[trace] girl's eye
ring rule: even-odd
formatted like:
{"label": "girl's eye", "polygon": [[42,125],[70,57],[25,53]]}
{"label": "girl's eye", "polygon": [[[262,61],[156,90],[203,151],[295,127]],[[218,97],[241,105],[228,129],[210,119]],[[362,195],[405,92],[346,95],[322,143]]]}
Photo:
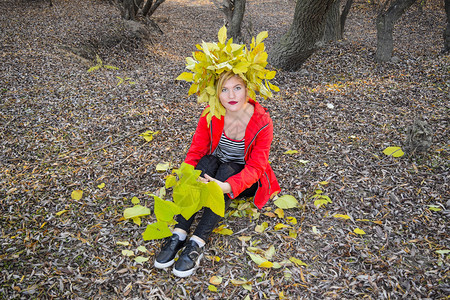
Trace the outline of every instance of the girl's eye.
{"label": "girl's eye", "polygon": [[235,90],[241,90],[241,86],[237,86],[236,85]]}
{"label": "girl's eye", "polygon": [[228,89],[224,88],[223,87],[222,92],[226,92],[227,90]]}

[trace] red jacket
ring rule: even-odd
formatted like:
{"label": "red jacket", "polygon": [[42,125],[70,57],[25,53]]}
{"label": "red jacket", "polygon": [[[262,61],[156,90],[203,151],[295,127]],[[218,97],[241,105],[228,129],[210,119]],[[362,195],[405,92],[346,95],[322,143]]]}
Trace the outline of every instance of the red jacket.
{"label": "red jacket", "polygon": [[[278,183],[275,175],[268,161],[270,148],[273,138],[273,123],[266,109],[252,99],[248,99],[254,107],[254,112],[247,126],[245,134],[245,157],[246,165],[242,171],[226,180],[230,185],[233,193],[228,195],[233,199],[232,195],[237,196],[258,181],[258,188],[254,198],[254,204],[260,209],[274,196],[280,191],[280,187]],[[212,154],[218,145],[224,128],[224,117],[218,118],[212,117],[211,123],[208,128],[206,117],[203,113],[200,119],[189,150],[186,157],[185,162],[195,167],[200,159],[206,155]]]}

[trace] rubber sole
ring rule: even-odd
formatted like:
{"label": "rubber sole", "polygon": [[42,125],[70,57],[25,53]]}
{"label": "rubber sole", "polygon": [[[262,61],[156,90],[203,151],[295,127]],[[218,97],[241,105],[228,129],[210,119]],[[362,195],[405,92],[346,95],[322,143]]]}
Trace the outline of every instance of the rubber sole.
{"label": "rubber sole", "polygon": [[203,252],[202,254],[200,254],[196,262],[194,267],[193,268],[189,270],[183,271],[178,270],[174,267],[172,272],[175,276],[183,278],[192,275],[199,266],[201,260],[203,256]]}
{"label": "rubber sole", "polygon": [[175,259],[172,260],[166,263],[160,263],[155,260],[154,263],[154,267],[160,269],[168,268],[169,267],[173,265],[175,261]]}

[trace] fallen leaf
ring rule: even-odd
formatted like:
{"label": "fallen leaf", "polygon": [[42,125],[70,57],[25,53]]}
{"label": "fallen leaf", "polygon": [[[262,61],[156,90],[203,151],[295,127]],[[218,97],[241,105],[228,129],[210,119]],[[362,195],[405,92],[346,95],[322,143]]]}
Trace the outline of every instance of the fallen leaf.
{"label": "fallen leaf", "polygon": [[366,234],[364,231],[358,228],[354,229],[354,232],[357,234],[362,235]]}
{"label": "fallen leaf", "polygon": [[83,195],[83,191],[81,190],[74,190],[71,194],[72,199],[77,201],[81,199]]}

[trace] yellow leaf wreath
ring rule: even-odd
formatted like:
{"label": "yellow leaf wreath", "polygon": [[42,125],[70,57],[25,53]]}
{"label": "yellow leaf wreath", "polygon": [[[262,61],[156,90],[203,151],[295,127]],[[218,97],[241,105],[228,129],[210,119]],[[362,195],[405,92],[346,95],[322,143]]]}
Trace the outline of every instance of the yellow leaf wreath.
{"label": "yellow leaf wreath", "polygon": [[201,45],[197,43],[196,47],[199,51],[193,52],[193,57],[186,57],[186,68],[192,72],[184,72],[175,79],[192,82],[189,90],[188,95],[196,94],[198,98],[198,102],[205,102],[209,104],[210,108],[207,117],[208,125],[213,115],[219,118],[225,114],[225,109],[221,104],[217,95],[216,86],[218,79],[223,72],[231,71],[242,78],[246,84],[248,89],[249,97],[255,100],[257,91],[264,99],[272,96],[271,90],[276,92],[280,89],[268,81],[275,77],[276,71],[272,71],[265,69],[268,55],[265,51],[265,46],[262,41],[268,36],[268,32],[264,31],[258,34],[255,40],[253,36],[249,49],[243,44],[235,44],[231,37],[227,42],[227,30],[224,25],[218,32],[218,43],[207,43],[203,41]]}

